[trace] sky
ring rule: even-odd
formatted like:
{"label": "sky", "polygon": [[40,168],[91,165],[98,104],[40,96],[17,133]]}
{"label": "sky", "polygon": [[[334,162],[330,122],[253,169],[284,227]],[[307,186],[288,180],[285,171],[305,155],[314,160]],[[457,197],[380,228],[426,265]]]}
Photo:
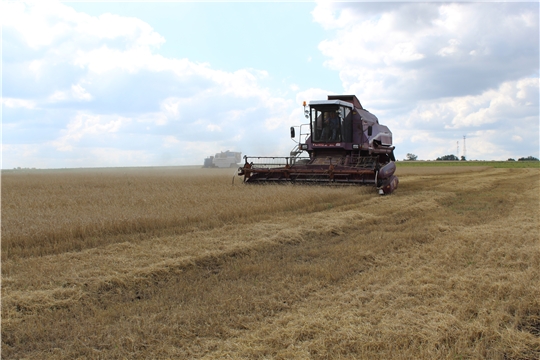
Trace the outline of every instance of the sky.
{"label": "sky", "polygon": [[2,169],[203,165],[204,158],[221,151],[239,151],[248,156],[287,156],[295,144],[289,137],[289,127],[305,123],[302,101],[323,100],[329,95],[353,94],[392,131],[396,158],[403,161],[410,153],[425,161],[451,154],[471,160],[504,160],[530,156],[539,157],[539,2],[405,2],[115,2],[2,1],[0,10],[2,26]]}

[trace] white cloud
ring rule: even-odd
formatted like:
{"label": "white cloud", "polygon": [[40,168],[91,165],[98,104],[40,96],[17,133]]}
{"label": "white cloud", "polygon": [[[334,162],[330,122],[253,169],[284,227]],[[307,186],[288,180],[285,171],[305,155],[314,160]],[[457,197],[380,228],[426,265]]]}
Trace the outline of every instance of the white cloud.
{"label": "white cloud", "polygon": [[67,37],[74,38],[84,42],[94,39],[111,39],[124,38],[131,42],[131,47],[156,47],[165,42],[164,38],[154,31],[147,23],[135,18],[106,14],[96,17],[77,12],[68,6],[62,4],[58,1],[35,1],[31,2],[7,2],[3,4],[2,25],[17,31],[31,48],[36,49],[49,46]]}
{"label": "white cloud", "polygon": [[[183,159],[170,151],[174,148],[188,153],[187,144],[198,150],[187,157],[190,163],[200,163],[208,155],[200,152],[201,147],[216,152],[227,148],[248,151],[250,147],[265,151],[287,141],[280,128],[287,121],[294,106],[293,101],[282,99],[260,84],[270,76],[265,70],[241,69],[226,71],[212,68],[208,63],[193,62],[188,59],[168,58],[158,53],[159,47],[166,40],[149,25],[138,19],[106,14],[96,17],[77,12],[63,4],[56,2],[48,6],[15,4],[8,8],[11,17],[18,20],[5,23],[10,40],[18,46],[17,61],[4,65],[4,71],[14,74],[8,81],[10,89],[26,80],[26,89],[36,89],[27,99],[11,100],[16,97],[6,97],[5,106],[43,106],[36,118],[49,118],[59,130],[53,131],[54,137],[44,133],[42,141],[68,161],[67,153],[74,157],[79,154],[91,164],[97,163],[88,159],[89,153],[101,157],[102,150],[95,152],[89,150],[116,148],[120,151],[143,151],[149,160],[157,165]],[[12,135],[22,127],[14,121]],[[267,138],[272,145],[264,146]],[[26,78],[26,73],[32,74],[32,78]],[[161,150],[163,155],[154,156]]]}
{"label": "white cloud", "polygon": [[180,114],[180,105],[182,104],[183,100],[183,99],[178,98],[174,97],[170,97],[165,99],[161,102],[161,107],[163,110],[164,115],[167,117],[173,118],[177,118]]}
{"label": "white cloud", "polygon": [[69,31],[69,27],[64,23],[51,24],[53,17],[60,16],[65,16],[67,12],[74,12],[56,2],[50,2],[44,1],[42,2],[36,2],[30,5],[20,2],[7,2],[3,3],[3,10],[1,19],[3,26],[10,28],[15,28],[22,36],[27,44],[34,49],[49,45],[58,37]]}
{"label": "white cloud", "polygon": [[[449,56],[457,52],[458,50],[459,40],[455,39],[450,39],[448,42],[448,46],[441,48],[437,53],[437,55],[439,55],[443,57]],[[473,50],[469,53],[471,53],[475,54],[476,52],[477,51]]]}
{"label": "white cloud", "polygon": [[[26,157],[35,166],[91,166],[183,164],[201,164],[205,156],[228,149],[256,155],[286,155],[293,145],[288,138],[288,127],[303,122],[302,102],[323,99],[335,92],[319,88],[304,88],[294,79],[288,82],[297,98],[288,100],[276,90],[263,86],[273,75],[262,69],[236,69],[227,71],[185,58],[166,57],[159,53],[165,38],[140,19],[109,14],[93,16],[78,12],[58,1],[44,4],[6,3],[1,14],[4,42],[9,48],[9,59],[3,61],[4,119],[5,164],[28,153],[21,149],[39,149]],[[320,43],[319,49],[327,58],[326,66],[338,71],[346,93],[357,95],[363,104],[394,132],[394,139],[404,154],[414,149],[420,156],[445,155],[434,151],[451,150],[464,133],[471,137],[470,153],[480,156],[486,150],[476,150],[474,137],[481,137],[485,145],[495,147],[494,153],[507,154],[527,146],[538,144],[538,84],[538,14],[530,10],[531,5],[497,4],[391,4],[326,2],[317,4],[313,12],[314,19],[327,29],[328,38]]]}
{"label": "white cloud", "polygon": [[96,115],[91,115],[82,113],[77,115],[67,124],[66,129],[61,131],[62,136],[50,143],[59,151],[72,151],[75,144],[81,140],[84,137],[90,136],[95,138],[99,138],[105,135],[118,132],[121,128],[121,127],[132,121],[128,118]]}
{"label": "white cloud", "polygon": [[79,84],[73,84],[69,90],[65,91],[56,91],[47,98],[51,102],[58,102],[70,100],[83,101],[89,101],[93,98],[91,94],[84,88]]}
{"label": "white cloud", "polygon": [[5,107],[12,108],[20,108],[33,109],[36,107],[36,103],[34,101],[30,100],[11,98],[4,98],[2,99],[2,103]]}
{"label": "white cloud", "polygon": [[538,91],[539,83],[537,78],[528,78],[517,81],[505,82],[497,89],[490,89],[479,95],[432,100],[426,103],[422,103],[411,113],[407,125],[418,125],[418,121],[423,122],[428,122],[432,120],[438,120],[447,129],[455,129],[476,127],[499,122],[508,122],[517,115],[520,119],[524,115],[534,116],[538,111]]}
{"label": "white cloud", "polygon": [[275,117],[270,117],[272,118],[267,118],[265,121],[265,125],[266,129],[270,130],[274,130],[282,127],[284,122],[284,119]]}
{"label": "white cloud", "polygon": [[213,124],[208,124],[206,127],[209,131],[214,132],[221,132],[222,130],[220,126]]}
{"label": "white cloud", "polygon": [[31,61],[28,67],[30,71],[34,73],[37,76],[35,77],[40,77],[41,75],[42,69],[42,65],[43,65],[42,61],[36,60],[32,60],[34,61]]}
{"label": "white cloud", "polygon": [[209,72],[210,77],[222,89],[223,94],[229,94],[234,96],[243,98],[252,97],[256,95],[263,97],[269,95],[267,90],[263,89],[258,85],[258,81],[267,77],[269,75],[265,71],[243,69],[230,73],[220,71],[215,71]]}
{"label": "white cloud", "polygon": [[328,1],[319,1],[316,6],[312,13],[314,20],[322,25],[325,29],[329,29],[344,28],[349,24],[355,22],[358,18],[357,13],[347,8],[337,9],[332,2]]}
{"label": "white cloud", "polygon": [[49,100],[52,102],[56,102],[63,101],[67,99],[68,99],[68,95],[66,92],[60,91],[56,91],[51,95],[49,96]]}
{"label": "white cloud", "polygon": [[308,105],[309,101],[316,100],[326,100],[328,95],[330,95],[333,93],[327,90],[315,88],[311,88],[298,92],[296,95],[296,103],[300,105],[301,105],[305,100]]}
{"label": "white cloud", "polygon": [[72,85],[71,90],[73,97],[78,100],[83,100],[88,101],[92,99],[92,95],[87,92],[80,84],[75,84],[77,85]]}
{"label": "white cloud", "polygon": [[338,71],[346,89],[357,91],[357,95],[371,103],[386,97],[406,99],[428,97],[452,96],[469,90],[475,92],[496,86],[501,82],[532,75],[538,66],[538,52],[531,54],[531,49],[538,48],[538,14],[534,6],[519,4],[413,3],[405,4],[392,3],[382,4],[360,3],[319,3],[313,13],[316,21],[327,27],[337,22],[339,26],[335,37],[322,41],[318,47],[329,59],[326,65]]}
{"label": "white cloud", "polygon": [[[481,94],[419,102],[416,108],[407,114],[402,123],[398,122],[392,131],[411,133],[411,129],[415,129],[410,136],[410,142],[423,142],[427,145],[431,146],[441,140],[447,139],[449,145],[446,151],[454,150],[456,141],[461,141],[463,135],[467,134],[470,144],[476,144],[467,147],[468,154],[474,158],[489,156],[504,160],[512,156],[511,151],[523,151],[523,149],[513,148],[508,140],[510,139],[515,143],[526,143],[532,153],[538,142],[538,135],[539,83],[537,78],[529,78],[516,81],[511,81],[501,84],[499,88],[487,90]],[[488,152],[483,146],[491,146]],[[402,143],[406,141],[402,138]]]}
{"label": "white cloud", "polygon": [[157,47],[164,43],[165,39],[160,35],[154,31],[152,27],[143,21],[130,17],[125,17],[107,13],[97,17],[90,17],[80,14],[78,15],[80,18],[75,27],[75,31],[82,34],[86,34],[104,39],[112,39],[121,37],[135,40],[131,46],[134,47]]}

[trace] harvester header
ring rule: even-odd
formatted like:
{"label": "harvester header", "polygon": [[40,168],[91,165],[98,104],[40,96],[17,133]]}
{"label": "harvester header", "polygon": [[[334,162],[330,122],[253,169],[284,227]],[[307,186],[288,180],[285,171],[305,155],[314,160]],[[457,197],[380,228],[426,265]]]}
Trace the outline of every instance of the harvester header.
{"label": "harvester header", "polygon": [[[308,105],[304,102],[304,114],[310,123],[291,128],[291,137],[297,144],[287,157],[262,157],[244,156],[245,162],[239,169],[238,175],[243,175],[245,183],[288,182],[334,184],[360,184],[376,186],[381,194],[390,194],[398,186],[398,179],[394,174],[396,168],[392,142],[392,132],[385,126],[380,124],[378,118],[363,107],[355,95],[329,95],[327,100],[311,100]],[[296,128],[300,129],[297,142],[296,138]]]}

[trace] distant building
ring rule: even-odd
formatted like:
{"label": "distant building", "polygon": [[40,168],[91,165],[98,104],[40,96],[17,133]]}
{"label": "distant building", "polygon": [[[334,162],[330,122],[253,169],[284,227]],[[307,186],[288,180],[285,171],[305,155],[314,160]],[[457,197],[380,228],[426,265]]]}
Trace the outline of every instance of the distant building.
{"label": "distant building", "polygon": [[241,161],[241,152],[233,152],[228,150],[224,152],[216,153],[215,156],[210,156],[205,158],[203,168],[225,168],[236,167]]}

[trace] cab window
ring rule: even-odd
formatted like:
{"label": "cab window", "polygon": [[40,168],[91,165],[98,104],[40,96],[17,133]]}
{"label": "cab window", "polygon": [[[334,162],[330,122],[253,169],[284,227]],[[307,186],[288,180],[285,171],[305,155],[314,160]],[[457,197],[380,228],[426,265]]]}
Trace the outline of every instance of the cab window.
{"label": "cab window", "polygon": [[334,108],[314,109],[313,107],[311,113],[313,141],[316,142],[326,142],[331,143],[340,142],[342,138],[341,121],[337,108],[333,107]]}

